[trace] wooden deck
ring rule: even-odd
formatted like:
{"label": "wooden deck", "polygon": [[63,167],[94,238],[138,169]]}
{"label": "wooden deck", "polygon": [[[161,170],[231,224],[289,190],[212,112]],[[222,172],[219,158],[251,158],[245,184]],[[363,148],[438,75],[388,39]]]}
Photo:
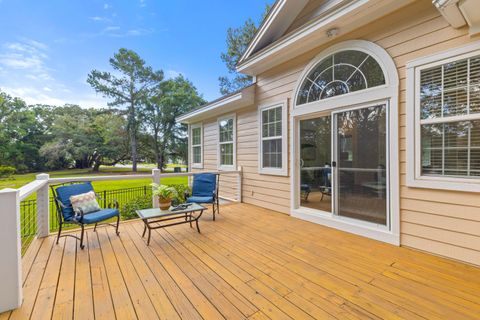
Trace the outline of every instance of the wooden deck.
{"label": "wooden deck", "polygon": [[34,241],[24,258],[24,302],[22,307],[10,313],[1,314],[0,319],[135,319],[209,319],[350,319],[478,319],[480,315],[480,269],[470,266],[404,248],[400,248],[295,219],[275,212],[244,204],[223,206],[221,214],[214,223],[208,213],[200,223],[202,235],[185,225],[154,232],[151,246],[147,247],[141,236],[142,224],[138,221],[121,224],[121,237],[115,236],[113,228],[100,228],[95,234],[92,229],[87,232],[88,244],[85,250],[79,250],[72,238],[62,238],[60,245],[54,245],[54,237]]}

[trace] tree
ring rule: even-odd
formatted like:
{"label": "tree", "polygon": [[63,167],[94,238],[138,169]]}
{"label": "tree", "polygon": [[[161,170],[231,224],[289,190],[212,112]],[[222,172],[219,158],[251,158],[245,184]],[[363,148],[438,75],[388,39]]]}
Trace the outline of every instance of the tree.
{"label": "tree", "polygon": [[101,165],[114,165],[128,158],[129,154],[128,134],[126,128],[126,121],[124,117],[115,112],[110,110],[94,109],[83,109],[78,106],[66,106],[59,110],[62,113],[57,117],[55,122],[51,128],[51,140],[42,146],[41,153],[48,160],[47,165],[52,169],[57,168],[74,167],[80,169],[91,168],[95,171],[98,171]]}
{"label": "tree", "polygon": [[[250,18],[244,23],[244,25],[237,28],[229,28],[227,31],[227,51],[221,54],[221,59],[225,64],[231,77],[227,76],[223,76],[219,77],[220,87],[220,91],[222,95],[228,94],[243,88],[251,84],[252,82],[252,77],[237,73],[236,67],[241,57],[256,33],[259,25]],[[271,7],[270,5],[266,5],[261,21],[266,17]]]}
{"label": "tree", "polygon": [[45,123],[49,121],[46,115],[49,111],[49,107],[41,106],[29,106],[22,100],[18,98],[13,98],[0,91],[0,165],[7,165],[14,166],[18,172],[24,172],[32,170],[43,170],[45,161],[39,152],[40,147],[48,138],[48,128]]}
{"label": "tree", "polygon": [[192,83],[180,75],[179,77],[162,82],[156,94],[152,96],[149,100],[145,109],[145,123],[147,130],[151,132],[151,139],[155,160],[159,169],[163,168],[167,157],[175,158],[180,157],[186,158],[186,126],[176,123],[175,118],[205,103],[204,99],[199,95],[197,90]]}
{"label": "tree", "polygon": [[163,70],[155,71],[150,67],[145,65],[145,61],[141,59],[139,55],[133,51],[122,48],[109,60],[111,65],[115,71],[121,74],[117,76],[107,72],[102,72],[94,69],[88,76],[87,82],[98,92],[109,98],[113,99],[108,105],[122,108],[126,108],[127,120],[127,128],[130,138],[132,165],[132,170],[137,172],[137,162],[138,158],[137,147],[138,149],[137,138],[142,108],[151,94],[157,90],[159,85],[163,79]]}

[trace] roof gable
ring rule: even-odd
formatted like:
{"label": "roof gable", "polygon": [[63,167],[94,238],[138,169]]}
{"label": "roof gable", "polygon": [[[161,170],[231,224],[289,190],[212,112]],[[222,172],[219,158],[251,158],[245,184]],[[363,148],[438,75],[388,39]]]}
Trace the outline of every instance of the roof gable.
{"label": "roof gable", "polygon": [[277,0],[272,7],[270,11],[262,23],[257,32],[244,53],[239,62],[240,63],[246,60],[252,55],[275,41],[283,36],[292,23],[308,2],[308,0]]}
{"label": "roof gable", "polygon": [[290,25],[283,35],[285,35],[304,25],[310,21],[314,19],[321,14],[331,10],[343,2],[342,0],[309,0],[308,2],[296,17]]}
{"label": "roof gable", "polygon": [[[237,71],[248,75],[255,76],[282,63],[331,41],[340,35],[344,35],[416,1],[417,0],[328,0],[318,1],[312,0],[308,1],[298,0],[278,0],[267,17],[237,65]],[[302,8],[296,7],[294,14],[288,15],[288,4],[295,4],[302,3]],[[281,24],[282,15],[289,16],[288,23]]]}

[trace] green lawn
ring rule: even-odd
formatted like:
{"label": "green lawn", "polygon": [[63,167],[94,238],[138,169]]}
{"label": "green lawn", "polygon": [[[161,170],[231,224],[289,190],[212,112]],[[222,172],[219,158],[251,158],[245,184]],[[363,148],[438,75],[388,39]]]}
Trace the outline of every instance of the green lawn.
{"label": "green lawn", "polygon": [[[89,169],[75,169],[47,172],[51,178],[80,177],[102,175],[132,175],[131,169],[127,168],[107,167],[101,167],[100,172],[98,173],[94,173]],[[130,188],[148,185],[153,182],[151,179],[141,179],[137,180],[128,180],[106,181],[100,181],[92,182],[96,191],[111,190],[115,189]],[[35,179],[35,176],[39,173],[31,173],[27,174],[22,174],[14,175],[13,179],[7,180],[0,180],[0,189],[7,188],[19,188],[22,186],[27,184]],[[162,179],[162,184],[186,184],[189,178],[185,177],[172,177]],[[138,174],[147,174],[151,173],[152,168],[139,168]]]}

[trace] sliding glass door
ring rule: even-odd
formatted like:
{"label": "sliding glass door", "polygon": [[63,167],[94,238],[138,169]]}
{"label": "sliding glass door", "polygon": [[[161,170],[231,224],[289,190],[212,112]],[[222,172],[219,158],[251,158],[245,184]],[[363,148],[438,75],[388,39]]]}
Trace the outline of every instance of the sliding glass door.
{"label": "sliding glass door", "polygon": [[332,153],[331,142],[332,134],[331,115],[310,119],[300,121],[300,200],[301,206],[328,212],[332,212],[332,194],[333,190],[332,185],[333,178],[331,164]]}
{"label": "sliding glass door", "polygon": [[383,225],[387,225],[387,153],[387,127],[386,104],[339,112],[334,114],[335,121],[336,147],[335,157],[336,165],[336,214],[343,217],[347,217]]}
{"label": "sliding glass door", "polygon": [[345,109],[323,116],[300,121],[300,184],[299,188],[300,200],[300,206],[329,213],[339,218],[346,218],[383,225],[388,225],[388,146],[387,106],[382,104],[359,108]]}

